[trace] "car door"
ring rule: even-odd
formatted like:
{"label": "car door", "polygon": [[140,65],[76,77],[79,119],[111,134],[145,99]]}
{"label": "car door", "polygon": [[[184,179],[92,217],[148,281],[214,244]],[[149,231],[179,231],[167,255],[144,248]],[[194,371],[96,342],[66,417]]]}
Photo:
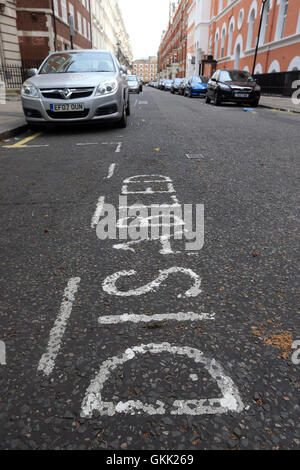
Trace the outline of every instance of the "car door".
{"label": "car door", "polygon": [[217,83],[219,75],[219,71],[216,71],[208,82],[207,87],[207,93],[209,98],[213,99],[214,97],[215,90],[217,86]]}

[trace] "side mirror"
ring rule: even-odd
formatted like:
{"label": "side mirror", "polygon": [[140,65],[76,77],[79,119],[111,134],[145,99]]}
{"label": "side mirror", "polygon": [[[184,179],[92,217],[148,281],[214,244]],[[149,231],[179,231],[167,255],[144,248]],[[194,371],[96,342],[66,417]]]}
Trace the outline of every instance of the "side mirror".
{"label": "side mirror", "polygon": [[120,71],[124,74],[127,74],[127,68],[125,66],[121,65],[120,67]]}
{"label": "side mirror", "polygon": [[31,68],[27,70],[27,73],[29,77],[31,77],[37,75],[38,71],[39,70],[35,68]]}
{"label": "side mirror", "polygon": [[211,78],[211,81],[216,82],[216,79],[215,78]]}

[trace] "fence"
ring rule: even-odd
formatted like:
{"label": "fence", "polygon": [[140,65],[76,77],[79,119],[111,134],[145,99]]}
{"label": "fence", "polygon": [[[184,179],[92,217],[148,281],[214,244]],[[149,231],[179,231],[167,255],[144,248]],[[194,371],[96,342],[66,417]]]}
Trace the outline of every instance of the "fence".
{"label": "fence", "polygon": [[292,88],[293,82],[300,80],[300,71],[290,71],[288,72],[283,72],[260,74],[254,75],[254,77],[262,89],[262,93],[266,95],[275,95],[280,96],[291,97],[296,88]]}
{"label": "fence", "polygon": [[31,60],[33,61],[23,61],[22,65],[8,64],[4,64],[4,65],[0,63],[0,82],[4,83],[6,89],[20,89],[23,83],[28,77],[27,69],[32,68],[38,68],[42,61],[37,61]]}

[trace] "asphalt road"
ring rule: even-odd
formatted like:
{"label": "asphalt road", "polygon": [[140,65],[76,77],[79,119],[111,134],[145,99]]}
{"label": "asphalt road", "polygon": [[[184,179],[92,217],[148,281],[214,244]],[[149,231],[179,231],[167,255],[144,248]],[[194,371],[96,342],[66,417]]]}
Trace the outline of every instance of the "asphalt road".
{"label": "asphalt road", "polygon": [[[31,132],[2,144],[0,149],[1,185],[1,293],[0,438],[1,449],[300,449],[299,365],[291,343],[300,339],[296,292],[297,251],[297,176],[299,172],[299,115],[257,108],[254,113],[244,111],[242,107],[205,105],[203,100],[184,98],[144,87],[143,94],[130,96],[132,111],[127,129],[121,130],[113,126],[64,128],[45,132],[17,147]],[[187,251],[184,240],[171,240],[168,246],[157,240],[114,247],[127,241],[98,240],[96,228],[103,201],[118,207],[120,195],[128,195],[128,204],[203,204],[205,213],[204,246],[197,251]]]}

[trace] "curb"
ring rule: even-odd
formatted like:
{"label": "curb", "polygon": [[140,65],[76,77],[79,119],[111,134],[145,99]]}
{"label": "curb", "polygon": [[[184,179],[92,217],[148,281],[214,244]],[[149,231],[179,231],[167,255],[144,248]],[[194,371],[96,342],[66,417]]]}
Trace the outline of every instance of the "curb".
{"label": "curb", "polygon": [[281,107],[275,106],[264,104],[259,104],[259,107],[268,108],[268,109],[272,109],[285,112],[293,113],[298,114],[300,113],[300,108],[299,111],[293,109]]}
{"label": "curb", "polygon": [[2,131],[0,131],[0,138],[1,140],[17,136],[19,134],[26,131],[28,128],[28,126],[25,122],[22,126],[22,124],[14,128],[9,129]]}

